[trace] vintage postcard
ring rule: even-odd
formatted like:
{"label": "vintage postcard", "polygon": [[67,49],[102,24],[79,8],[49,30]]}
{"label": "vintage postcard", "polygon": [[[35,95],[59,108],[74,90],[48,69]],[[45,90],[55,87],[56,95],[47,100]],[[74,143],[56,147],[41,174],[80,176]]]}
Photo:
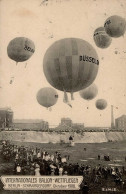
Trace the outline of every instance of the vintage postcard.
{"label": "vintage postcard", "polygon": [[126,0],[17,0],[1,0],[0,3],[0,193],[5,194],[41,193],[72,194],[93,194],[126,193]]}

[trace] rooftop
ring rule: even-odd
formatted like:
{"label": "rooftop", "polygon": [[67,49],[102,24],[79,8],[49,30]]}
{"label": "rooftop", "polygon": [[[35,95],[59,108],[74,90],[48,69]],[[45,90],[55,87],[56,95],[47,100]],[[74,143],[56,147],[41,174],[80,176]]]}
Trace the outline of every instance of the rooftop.
{"label": "rooftop", "polygon": [[117,118],[115,119],[126,118],[126,115],[123,115]]}
{"label": "rooftop", "polygon": [[41,119],[14,119],[14,123],[34,123],[47,122]]}

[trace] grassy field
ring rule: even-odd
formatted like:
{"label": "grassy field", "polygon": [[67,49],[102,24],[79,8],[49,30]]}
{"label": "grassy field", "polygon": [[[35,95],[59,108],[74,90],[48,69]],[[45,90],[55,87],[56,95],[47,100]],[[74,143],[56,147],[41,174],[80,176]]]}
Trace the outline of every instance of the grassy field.
{"label": "grassy field", "polygon": [[[125,156],[126,158],[126,141],[122,141],[122,142],[97,143],[75,144],[75,146],[71,147],[67,144],[55,144],[51,143],[45,144],[26,142],[10,142],[19,145],[23,145],[29,147],[37,147],[45,150],[51,153],[58,151],[60,152],[62,156],[68,155],[70,156],[69,163],[73,163],[86,164],[93,166],[97,166],[99,164],[106,166],[110,166],[110,165],[119,167],[124,166],[126,167]],[[66,194],[64,193],[73,194],[80,193],[80,191],[4,191],[2,188],[2,183],[0,183],[1,189],[0,193],[6,194],[20,194],[24,193],[29,194],[29,193],[34,194],[48,193],[50,194],[54,193],[59,194]],[[0,176],[3,174],[12,174],[13,162],[8,162],[10,163],[5,162],[1,157],[0,162]],[[89,193],[92,194],[111,193],[113,192],[102,192],[101,189],[102,185],[95,185],[97,186],[92,186],[92,187]],[[104,161],[103,156],[109,154],[110,156],[110,161]],[[115,185],[110,185],[109,180],[103,185],[106,186],[111,186],[115,187]],[[99,153],[101,156],[101,160],[96,159]],[[117,192],[117,191],[113,193],[126,193],[126,191],[124,192],[121,191]],[[84,148],[86,148],[86,151],[84,151]]]}
{"label": "grassy field", "polygon": [[[69,155],[70,155],[70,159],[69,162],[74,163],[78,162],[80,164],[89,164],[94,166],[100,163],[100,162],[104,165],[113,164],[111,163],[116,164],[124,165],[126,164],[125,160],[126,152],[126,141],[122,141],[124,142],[113,142],[101,143],[97,143],[75,144],[75,146],[71,147],[70,148],[69,144],[58,144],[48,143],[48,144],[25,142],[14,142],[14,144],[19,145],[23,145],[29,147],[37,147],[45,150],[49,152],[50,153],[55,153],[53,152],[58,151],[60,152],[62,156]],[[105,161],[103,160],[103,156],[109,154],[110,156],[111,161]],[[99,153],[101,155],[101,159],[100,161],[96,159]],[[86,148],[86,151],[84,151],[84,148]]]}

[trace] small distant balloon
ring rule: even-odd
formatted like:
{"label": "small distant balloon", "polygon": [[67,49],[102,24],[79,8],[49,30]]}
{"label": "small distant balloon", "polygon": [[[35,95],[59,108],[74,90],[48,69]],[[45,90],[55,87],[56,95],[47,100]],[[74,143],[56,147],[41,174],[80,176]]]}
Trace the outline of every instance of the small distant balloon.
{"label": "small distant balloon", "polygon": [[48,87],[44,87],[46,88],[41,88],[38,92],[36,97],[38,102],[40,105],[45,107],[48,108],[56,104],[56,103],[58,99],[58,94],[56,90],[52,88]]}
{"label": "small distant balloon", "polygon": [[80,96],[84,99],[87,100],[91,100],[95,98],[98,93],[98,89],[96,85],[93,83],[93,84],[89,86],[89,87],[84,89],[80,91],[79,92]]}
{"label": "small distant balloon", "polygon": [[105,29],[105,30],[108,35],[112,37],[117,38],[124,35],[124,34],[126,30],[126,20],[123,18],[119,16],[115,15],[114,15],[110,17],[105,21],[104,25]]}
{"label": "small distant balloon", "polygon": [[110,45],[112,41],[112,39],[106,32],[104,28],[105,27],[101,27],[97,28],[94,32],[94,41],[97,47],[104,49],[104,48],[108,48]]}
{"label": "small distant balloon", "polygon": [[107,101],[104,99],[98,99],[95,104],[97,109],[102,110],[104,110],[107,106]]}
{"label": "small distant balloon", "polygon": [[32,56],[35,51],[35,46],[32,40],[29,39],[24,37],[17,37],[15,38],[9,42],[7,49],[7,53],[10,59],[14,60],[15,61],[18,63],[18,62],[22,62],[27,60]]}

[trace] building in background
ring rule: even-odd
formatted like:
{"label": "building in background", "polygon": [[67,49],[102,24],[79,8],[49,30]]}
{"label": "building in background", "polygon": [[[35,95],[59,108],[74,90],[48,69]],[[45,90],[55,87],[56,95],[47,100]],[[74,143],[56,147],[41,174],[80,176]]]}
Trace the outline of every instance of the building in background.
{"label": "building in background", "polygon": [[4,108],[0,108],[0,128],[9,128],[13,126],[13,110],[12,112],[11,108],[6,107]]}
{"label": "building in background", "polygon": [[116,130],[122,130],[126,132],[126,115],[122,115],[121,117],[115,119],[115,126]]}
{"label": "building in background", "polygon": [[72,125],[72,120],[69,118],[61,118],[61,123],[59,124],[63,126],[64,125],[71,127]]}
{"label": "building in background", "polygon": [[48,122],[45,121],[41,119],[15,119],[13,124],[13,128],[16,129],[16,128],[20,130],[30,130],[43,131],[47,131],[49,130],[49,126]]}
{"label": "building in background", "polygon": [[84,130],[86,132],[109,132],[111,128],[109,127],[95,127],[91,126],[93,127],[85,127]]}
{"label": "building in background", "polygon": [[73,131],[80,132],[84,131],[84,123],[73,123],[72,128],[75,130]]}
{"label": "building in background", "polygon": [[54,131],[65,132],[80,132],[84,131],[84,123],[73,123],[71,119],[69,118],[61,118],[61,122],[59,124],[54,130]]}

